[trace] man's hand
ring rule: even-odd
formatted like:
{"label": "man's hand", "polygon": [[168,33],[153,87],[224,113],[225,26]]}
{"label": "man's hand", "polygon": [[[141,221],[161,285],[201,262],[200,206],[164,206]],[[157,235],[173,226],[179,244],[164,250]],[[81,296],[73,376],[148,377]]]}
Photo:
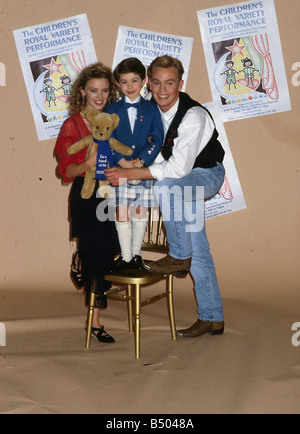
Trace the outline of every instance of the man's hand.
{"label": "man's hand", "polygon": [[106,178],[110,183],[111,185],[116,186],[124,184],[129,180],[142,179],[153,179],[149,168],[135,168],[129,169],[116,167],[105,170]]}
{"label": "man's hand", "polygon": [[117,167],[112,167],[114,168],[107,169],[105,172],[106,178],[110,183],[111,185],[116,186],[124,184],[128,181],[127,180],[128,173],[130,169],[128,169]]}

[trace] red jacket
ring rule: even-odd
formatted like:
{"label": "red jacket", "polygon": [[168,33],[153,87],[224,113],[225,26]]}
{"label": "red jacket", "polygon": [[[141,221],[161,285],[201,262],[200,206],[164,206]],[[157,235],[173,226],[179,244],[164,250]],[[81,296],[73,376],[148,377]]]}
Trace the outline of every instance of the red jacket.
{"label": "red jacket", "polygon": [[[81,139],[91,134],[80,114],[80,111],[67,119],[63,124],[60,131],[55,148],[55,152],[59,160],[57,168],[59,173],[63,178],[64,182],[72,182],[74,178],[66,178],[66,170],[70,164],[78,164],[82,163],[85,159],[87,148],[73,155],[69,155],[67,151],[70,146]],[[80,176],[84,177],[86,175],[84,173]]]}

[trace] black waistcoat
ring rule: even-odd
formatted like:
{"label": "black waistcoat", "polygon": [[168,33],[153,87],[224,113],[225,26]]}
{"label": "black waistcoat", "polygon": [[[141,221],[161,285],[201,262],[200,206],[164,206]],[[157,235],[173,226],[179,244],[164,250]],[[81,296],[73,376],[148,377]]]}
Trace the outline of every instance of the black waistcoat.
{"label": "black waistcoat", "polygon": [[[209,111],[199,103],[191,99],[188,94],[180,91],[179,98],[179,104],[178,109],[168,130],[165,139],[163,147],[161,152],[166,161],[168,160],[172,154],[172,149],[174,144],[174,140],[178,135],[177,131],[180,124],[187,111],[192,107],[199,106],[203,108],[209,115],[213,119]],[[210,140],[205,147],[197,157],[193,168],[199,167],[208,168],[216,166],[217,162],[222,163],[225,153],[224,149],[218,139],[218,133],[215,127],[213,134]]]}

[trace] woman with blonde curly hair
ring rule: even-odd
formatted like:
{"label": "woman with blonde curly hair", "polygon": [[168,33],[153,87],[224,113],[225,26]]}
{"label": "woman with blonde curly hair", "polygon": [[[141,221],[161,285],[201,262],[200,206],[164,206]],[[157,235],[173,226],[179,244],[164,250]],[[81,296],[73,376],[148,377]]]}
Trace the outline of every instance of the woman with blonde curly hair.
{"label": "woman with blonde curly hair", "polygon": [[[110,271],[113,263],[114,255],[119,252],[119,247],[114,222],[108,220],[98,221],[96,214],[96,210],[100,202],[105,200],[97,197],[98,181],[90,199],[81,199],[81,191],[84,180],[85,172],[96,164],[97,151],[93,147],[91,151],[89,157],[85,160],[87,148],[73,155],[67,153],[68,148],[77,141],[91,134],[90,125],[85,116],[86,111],[92,108],[103,112],[106,105],[116,99],[116,92],[111,70],[102,63],[98,62],[83,69],[76,80],[72,88],[69,110],[70,116],[63,124],[58,138],[55,150],[58,160],[58,172],[65,183],[73,182],[70,194],[70,214],[72,238],[78,238],[78,251],[73,260],[72,276],[79,288],[85,286],[86,304],[88,304],[92,280],[97,279],[96,298],[92,332],[100,342],[110,343],[115,341],[105,330],[99,319],[100,310],[107,308],[107,301],[104,292],[110,288],[110,283],[104,280],[104,275]],[[80,258],[81,268],[76,268],[78,258]]]}
{"label": "woman with blonde curly hair", "polygon": [[72,88],[72,92],[70,97],[69,106],[69,114],[72,115],[79,111],[87,109],[92,107],[86,107],[87,102],[86,97],[84,90],[88,81],[91,79],[107,79],[109,82],[109,94],[107,99],[106,104],[109,104],[117,99],[117,94],[115,85],[112,76],[111,70],[100,62],[98,62],[83,69],[75,82]]}

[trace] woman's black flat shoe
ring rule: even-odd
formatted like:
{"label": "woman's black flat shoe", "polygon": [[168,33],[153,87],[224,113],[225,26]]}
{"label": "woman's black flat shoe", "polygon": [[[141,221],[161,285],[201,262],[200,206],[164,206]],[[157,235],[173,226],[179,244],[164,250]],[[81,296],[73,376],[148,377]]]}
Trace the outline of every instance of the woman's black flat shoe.
{"label": "woman's black flat shoe", "polygon": [[92,327],[91,334],[95,336],[98,340],[99,342],[108,343],[114,343],[115,341],[115,339],[111,336],[104,330],[104,326],[100,327],[102,328],[96,328]]}
{"label": "woman's black flat shoe", "polygon": [[82,288],[84,285],[84,280],[82,276],[81,265],[80,257],[79,256],[78,250],[76,250],[73,254],[72,258],[71,269],[71,275],[73,280],[78,288]]}

